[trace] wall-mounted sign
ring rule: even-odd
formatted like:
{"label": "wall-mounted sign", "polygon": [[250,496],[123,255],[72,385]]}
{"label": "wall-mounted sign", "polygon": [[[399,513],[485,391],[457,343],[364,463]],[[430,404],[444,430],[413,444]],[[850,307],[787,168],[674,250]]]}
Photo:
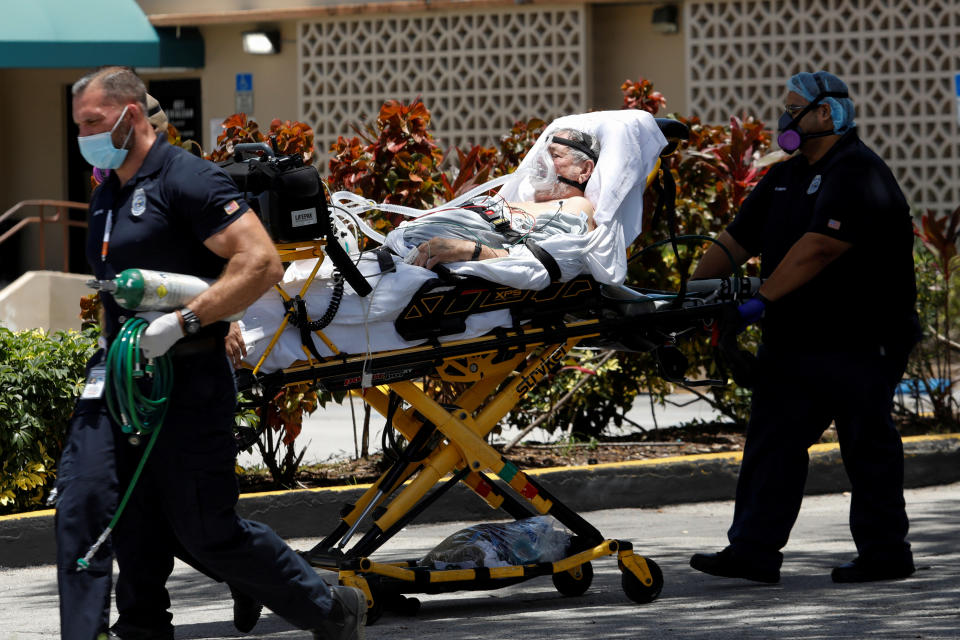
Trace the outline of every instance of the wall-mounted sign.
{"label": "wall-mounted sign", "polygon": [[205,148],[209,145],[209,140],[205,146],[202,136],[205,131],[202,124],[201,99],[201,81],[198,77],[194,79],[162,80],[149,81],[148,92],[155,97],[166,114],[169,121],[179,132],[183,140],[193,140]]}
{"label": "wall-mounted sign", "polygon": [[244,113],[250,116],[253,114],[254,105],[253,98],[253,79],[251,73],[236,73],[235,92],[235,113]]}
{"label": "wall-mounted sign", "polygon": [[960,125],[960,73],[955,74],[955,93],[956,97],[957,119],[958,125]]}

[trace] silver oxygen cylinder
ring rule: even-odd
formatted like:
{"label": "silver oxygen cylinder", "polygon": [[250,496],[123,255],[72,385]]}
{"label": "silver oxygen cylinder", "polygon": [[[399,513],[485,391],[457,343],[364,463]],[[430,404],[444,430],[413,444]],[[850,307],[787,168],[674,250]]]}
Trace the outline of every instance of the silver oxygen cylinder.
{"label": "silver oxygen cylinder", "polygon": [[[143,269],[130,268],[121,272],[114,279],[104,280],[90,279],[86,285],[103,293],[111,294],[120,306],[131,311],[171,311],[181,308],[209,288],[214,281],[190,275]],[[239,319],[244,315],[242,311],[224,319],[231,322]]]}

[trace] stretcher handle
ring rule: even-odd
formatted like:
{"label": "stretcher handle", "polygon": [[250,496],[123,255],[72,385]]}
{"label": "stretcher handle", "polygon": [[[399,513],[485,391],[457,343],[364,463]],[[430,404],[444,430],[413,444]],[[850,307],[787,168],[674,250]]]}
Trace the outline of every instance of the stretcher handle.
{"label": "stretcher handle", "polygon": [[728,295],[732,293],[738,293],[738,299],[744,300],[751,297],[757,293],[763,281],[761,278],[744,276],[739,278],[732,276],[725,278],[687,280],[687,289],[689,293],[696,293],[700,294],[717,292]]}
{"label": "stretcher handle", "polygon": [[245,160],[244,153],[248,153],[252,157],[257,157],[262,155],[265,157],[275,157],[274,149],[268,144],[264,142],[257,142],[255,143],[239,143],[234,146],[234,152],[236,161],[241,162]]}
{"label": "stretcher handle", "polygon": [[681,141],[688,140],[690,132],[688,126],[681,122],[670,118],[655,118],[656,124],[668,142],[667,146],[660,152],[661,157],[671,154],[677,147]]}

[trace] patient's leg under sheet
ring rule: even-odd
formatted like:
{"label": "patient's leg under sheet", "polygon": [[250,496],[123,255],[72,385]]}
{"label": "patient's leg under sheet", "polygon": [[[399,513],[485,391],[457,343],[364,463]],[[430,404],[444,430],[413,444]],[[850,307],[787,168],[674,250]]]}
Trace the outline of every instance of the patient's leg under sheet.
{"label": "patient's leg under sheet", "polygon": [[[424,341],[405,341],[396,331],[393,322],[423,283],[438,276],[430,270],[401,263],[396,265],[396,271],[380,274],[376,260],[362,260],[359,265],[362,272],[369,276],[374,288],[370,295],[360,298],[347,284],[336,317],[323,331],[342,353],[369,353],[416,346]],[[245,361],[254,366],[262,356],[286,314],[283,297],[273,288],[247,309],[242,322],[244,339],[248,349]],[[306,359],[298,329],[288,324],[282,336],[274,346],[261,367],[261,371],[267,373],[288,367],[295,361]],[[327,310],[333,297],[334,283],[325,264],[305,295],[307,312],[311,320],[319,319]],[[511,326],[510,311],[501,310],[473,315],[466,319],[466,332],[442,337],[444,341],[481,336],[498,326]],[[293,297],[300,291],[313,265],[313,261],[302,261],[289,269],[281,287]],[[318,352],[323,356],[334,355],[324,342],[314,335],[313,339]]]}

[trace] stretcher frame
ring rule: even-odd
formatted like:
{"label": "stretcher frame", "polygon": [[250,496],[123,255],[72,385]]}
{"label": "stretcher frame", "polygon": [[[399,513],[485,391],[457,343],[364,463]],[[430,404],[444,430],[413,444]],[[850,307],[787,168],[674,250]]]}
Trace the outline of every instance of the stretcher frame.
{"label": "stretcher frame", "polygon": [[[372,385],[362,389],[360,398],[389,421],[408,443],[398,458],[352,505],[345,505],[337,528],[304,555],[314,566],[338,572],[339,582],[360,588],[367,595],[370,621],[375,621],[386,608],[410,612],[419,605],[403,594],[500,588],[538,576],[551,575],[556,588],[564,595],[581,595],[591,585],[593,560],[615,554],[622,573],[621,585],[629,598],[638,604],[653,601],[663,588],[663,574],[653,560],[635,552],[630,541],[607,538],[542,485],[494,449],[485,438],[524,395],[561,366],[566,354],[579,345],[595,343],[610,348],[610,336],[630,335],[631,345],[670,345],[691,328],[717,329],[729,311],[729,302],[702,304],[691,298],[690,306],[637,315],[605,315],[565,323],[549,322],[503,329],[480,337],[363,355],[334,355],[319,361],[307,354],[307,359],[280,371],[251,378],[246,386],[259,386],[264,398],[286,386],[307,382],[329,391],[361,390],[365,370]],[[502,509],[515,520],[536,515],[552,515],[575,535],[569,554],[557,562],[492,568],[438,570],[421,567],[416,559],[397,563],[378,563],[369,556],[460,481],[494,509]],[[412,380],[430,374],[446,382],[464,383],[467,387],[451,402],[441,405]],[[408,403],[406,408],[391,410],[391,393]],[[365,523],[369,527],[355,544],[347,546]],[[317,331],[332,350],[336,347]]]}
{"label": "stretcher frame", "polygon": [[[374,623],[386,609],[410,613],[419,609],[419,601],[405,594],[497,589],[549,574],[559,593],[569,596],[581,595],[591,586],[593,560],[616,555],[624,593],[635,603],[653,602],[663,588],[663,574],[654,560],[635,552],[632,542],[608,538],[517,465],[498,453],[485,439],[523,396],[560,367],[566,355],[577,346],[592,345],[629,351],[647,351],[671,345],[691,329],[704,328],[717,336],[731,315],[731,299],[705,303],[694,295],[653,313],[623,314],[625,302],[592,297],[590,314],[572,320],[562,311],[473,338],[444,342],[433,340],[411,348],[357,355],[342,354],[322,330],[313,331],[334,354],[320,359],[304,345],[305,359],[277,372],[260,374],[261,366],[294,315],[291,303],[295,297],[276,286],[288,310],[255,368],[240,371],[239,388],[258,390],[262,398],[270,398],[283,387],[308,382],[327,391],[360,391],[360,397],[404,437],[406,445],[392,465],[352,504],[345,504],[336,528],[304,555],[314,567],[337,572],[340,583],[362,589],[368,601],[368,624]],[[485,568],[440,570],[422,566],[417,559],[386,563],[373,560],[369,556],[459,482],[488,504],[516,519],[551,514],[574,534],[568,554],[556,562]],[[441,404],[412,380],[429,375],[466,386],[453,401]],[[323,256],[325,240],[276,246],[283,261]],[[320,266],[320,259],[297,296],[304,297]],[[366,530],[352,546],[347,546],[366,524]],[[611,341],[611,336],[629,337],[624,342]],[[647,184],[659,173],[659,161]],[[408,405],[399,409],[393,396]]]}

